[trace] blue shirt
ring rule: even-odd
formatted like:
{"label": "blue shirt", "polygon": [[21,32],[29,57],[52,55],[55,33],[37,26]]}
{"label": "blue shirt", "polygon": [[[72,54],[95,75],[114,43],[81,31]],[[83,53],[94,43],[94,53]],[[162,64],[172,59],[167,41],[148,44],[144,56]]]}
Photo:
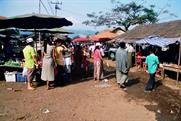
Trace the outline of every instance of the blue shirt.
{"label": "blue shirt", "polygon": [[157,69],[157,67],[159,63],[158,57],[156,55],[152,54],[150,54],[150,55],[146,57],[146,59],[145,63],[147,64],[148,68],[148,72],[151,74],[155,73]]}

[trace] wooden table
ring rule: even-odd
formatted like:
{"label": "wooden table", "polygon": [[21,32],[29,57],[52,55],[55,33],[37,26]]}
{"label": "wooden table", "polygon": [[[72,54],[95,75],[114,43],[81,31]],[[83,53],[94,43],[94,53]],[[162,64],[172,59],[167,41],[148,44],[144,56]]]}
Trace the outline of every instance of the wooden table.
{"label": "wooden table", "polygon": [[179,79],[179,73],[181,73],[181,66],[179,66],[175,64],[168,65],[170,64],[167,65],[163,64],[161,68],[162,68],[162,76],[164,80],[165,76],[165,70],[167,70],[172,71],[177,73],[177,83]]}

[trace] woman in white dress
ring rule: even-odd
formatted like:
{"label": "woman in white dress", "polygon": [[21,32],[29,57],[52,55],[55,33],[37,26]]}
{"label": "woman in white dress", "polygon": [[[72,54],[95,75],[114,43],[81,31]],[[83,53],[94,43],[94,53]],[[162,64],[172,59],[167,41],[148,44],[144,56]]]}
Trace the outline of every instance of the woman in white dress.
{"label": "woman in white dress", "polygon": [[44,54],[43,59],[42,69],[41,78],[42,80],[47,81],[47,88],[49,91],[50,87],[49,82],[52,81],[56,80],[55,79],[54,68],[56,66],[55,59],[54,48],[55,48],[50,39],[47,39],[45,42],[44,47],[44,51],[43,56]]}

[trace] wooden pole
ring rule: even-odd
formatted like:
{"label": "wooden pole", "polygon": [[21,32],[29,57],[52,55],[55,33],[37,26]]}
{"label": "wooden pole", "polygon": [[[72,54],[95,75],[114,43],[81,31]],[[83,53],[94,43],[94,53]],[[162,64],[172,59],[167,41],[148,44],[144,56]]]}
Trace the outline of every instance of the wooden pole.
{"label": "wooden pole", "polygon": [[179,46],[179,54],[178,63],[177,76],[177,85],[179,81],[179,69],[181,56],[181,37],[180,35]]}
{"label": "wooden pole", "polygon": [[[38,38],[40,46],[41,46],[41,39],[40,41],[41,37],[40,32],[38,34]],[[41,12],[41,2],[43,1],[39,0],[39,15]],[[36,43],[36,52],[37,50],[37,41]]]}
{"label": "wooden pole", "polygon": [[136,56],[137,51],[136,48],[136,44],[134,42],[134,46],[135,52],[134,51],[135,55],[134,53],[135,59],[135,64],[137,68]]}

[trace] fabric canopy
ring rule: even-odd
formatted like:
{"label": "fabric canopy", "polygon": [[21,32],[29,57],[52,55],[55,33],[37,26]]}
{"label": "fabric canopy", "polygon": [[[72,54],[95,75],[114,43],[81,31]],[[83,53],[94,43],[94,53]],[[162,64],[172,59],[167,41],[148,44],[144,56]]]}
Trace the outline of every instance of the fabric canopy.
{"label": "fabric canopy", "polygon": [[0,19],[0,28],[6,28],[13,27],[25,29],[35,29],[50,28],[54,28],[59,27],[72,25],[72,22],[67,20],[68,19],[57,17],[58,16],[54,16],[43,14],[39,14],[31,13],[33,14],[28,14],[20,15],[12,17],[11,17],[4,19]]}
{"label": "fabric canopy", "polygon": [[88,42],[90,40],[88,38],[84,38],[80,37],[81,38],[77,38],[72,41],[74,42]]}
{"label": "fabric canopy", "polygon": [[68,30],[61,28],[53,28],[51,29],[20,29],[21,31],[25,31],[36,32],[49,33],[55,33],[68,34],[73,34],[73,32],[69,32]]}
{"label": "fabric canopy", "polygon": [[5,29],[0,29],[0,34],[5,35],[11,36],[12,35],[19,35],[20,33],[19,29],[13,28],[9,28]]}
{"label": "fabric canopy", "polygon": [[104,31],[99,33],[95,35],[90,37],[89,39],[93,41],[108,41],[114,38],[120,34],[118,34],[109,30],[106,31]]}
{"label": "fabric canopy", "polygon": [[93,36],[88,38],[90,39],[89,40],[95,41],[96,42],[100,42],[112,40],[109,38],[100,38]]}
{"label": "fabric canopy", "polygon": [[164,38],[156,35],[152,35],[152,36],[145,37],[144,39],[139,40],[134,43],[139,44],[148,44],[157,46],[161,47],[165,47],[171,44],[173,44],[177,42],[178,40],[179,42],[179,38]]}
{"label": "fabric canopy", "polygon": [[117,36],[119,35],[115,33],[110,31],[105,31],[100,33],[99,33],[93,36],[93,37],[98,38],[110,38],[111,39],[116,37]]}

